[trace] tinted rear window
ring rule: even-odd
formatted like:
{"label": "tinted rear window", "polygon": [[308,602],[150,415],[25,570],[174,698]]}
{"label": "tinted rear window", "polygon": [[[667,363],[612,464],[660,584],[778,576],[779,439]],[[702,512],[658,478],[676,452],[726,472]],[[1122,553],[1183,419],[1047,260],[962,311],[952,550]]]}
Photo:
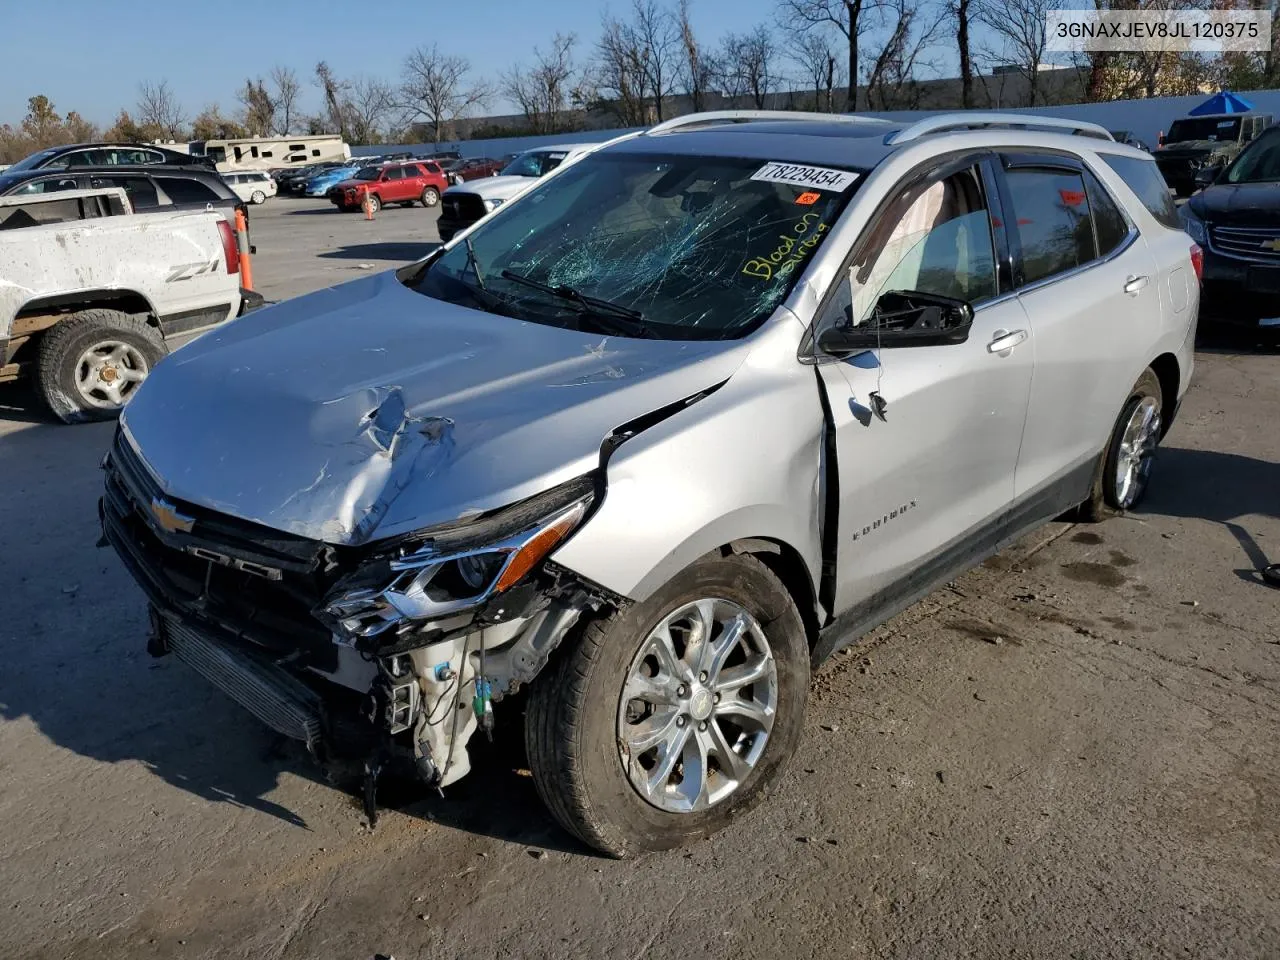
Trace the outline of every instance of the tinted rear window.
{"label": "tinted rear window", "polygon": [[1023,283],[1029,284],[1065,272],[1096,258],[1096,247],[1087,195],[1081,174],[1053,169],[1018,169],[1008,172],[1007,179],[1016,215],[1016,228],[1022,250]]}
{"label": "tinted rear window", "polygon": [[176,204],[199,203],[216,203],[224,199],[210,187],[199,181],[191,179],[158,177],[157,181],[159,186],[170,198]]}
{"label": "tinted rear window", "polygon": [[1153,159],[1141,159],[1116,155],[1101,154],[1103,159],[1135,194],[1155,219],[1162,224],[1173,229],[1181,229],[1176,206],[1167,184]]}

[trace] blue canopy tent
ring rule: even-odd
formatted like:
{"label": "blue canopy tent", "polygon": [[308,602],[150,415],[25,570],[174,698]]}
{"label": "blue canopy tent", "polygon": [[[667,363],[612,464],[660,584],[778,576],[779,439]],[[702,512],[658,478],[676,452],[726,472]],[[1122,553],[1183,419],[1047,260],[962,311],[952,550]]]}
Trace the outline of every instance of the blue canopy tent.
{"label": "blue canopy tent", "polygon": [[1190,116],[1200,116],[1245,113],[1254,110],[1254,104],[1228,91],[1222,91],[1212,96],[1203,103],[1188,112]]}

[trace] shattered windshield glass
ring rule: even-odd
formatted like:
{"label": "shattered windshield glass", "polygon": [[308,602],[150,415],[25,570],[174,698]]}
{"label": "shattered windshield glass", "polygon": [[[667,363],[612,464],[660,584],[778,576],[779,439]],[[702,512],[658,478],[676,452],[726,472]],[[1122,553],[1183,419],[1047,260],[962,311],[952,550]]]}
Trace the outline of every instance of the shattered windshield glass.
{"label": "shattered windshield glass", "polygon": [[359,170],[351,179],[363,181],[370,181],[377,180],[381,171],[379,167],[366,167]]}
{"label": "shattered windshield glass", "polygon": [[745,335],[765,320],[782,301],[844,208],[860,176],[857,172],[720,157],[665,156],[605,153],[588,156],[533,189],[519,201],[484,223],[409,282],[427,296],[513,317],[579,329],[626,328],[628,333],[674,339],[726,339]]}

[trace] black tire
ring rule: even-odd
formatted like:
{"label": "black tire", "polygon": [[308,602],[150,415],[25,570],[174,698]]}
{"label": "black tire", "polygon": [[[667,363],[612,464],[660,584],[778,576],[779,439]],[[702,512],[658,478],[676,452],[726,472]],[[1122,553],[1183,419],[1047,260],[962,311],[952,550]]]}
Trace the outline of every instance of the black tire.
{"label": "black tire", "polygon": [[254,191],[251,195],[251,202],[255,204],[263,204],[266,200],[266,194],[262,191]]}
{"label": "black tire", "polygon": [[373,214],[377,214],[382,208],[382,203],[379,196],[376,194],[371,193],[369,196],[369,205]]}
{"label": "black tire", "polygon": [[1132,389],[1116,420],[1104,456],[1100,459],[1094,478],[1089,498],[1080,505],[1074,519],[1082,522],[1095,523],[1117,515],[1137,505],[1145,495],[1147,486],[1145,480],[1129,507],[1123,507],[1119,501],[1115,480],[1122,441],[1125,429],[1135,409],[1147,398],[1153,398],[1159,411],[1163,406],[1163,397],[1158,377],[1149,367],[1139,378]]}
{"label": "black tire", "polygon": [[133,347],[146,362],[148,372],[168,353],[167,348],[158,331],[144,320],[116,310],[95,308],[71,314],[43,334],[37,350],[35,381],[36,389],[52,412],[65,423],[110,419],[117,416],[121,407],[106,408],[94,406],[83,398],[77,383],[77,364],[82,355],[97,343],[117,340]]}
{"label": "black tire", "polygon": [[[763,563],[748,555],[713,556],[698,560],[645,601],[613,615],[588,621],[571,647],[564,649],[530,689],[526,723],[526,742],[532,774],[540,795],[558,822],[585,843],[611,856],[622,858],[649,851],[669,849],[715,833],[754,807],[776,785],[785,764],[800,744],[809,683],[809,649],[802,620],[789,594]],[[666,614],[693,600],[712,596],[739,604],[757,619],[772,650],[777,672],[778,696],[772,731],[753,770],[729,797],[699,813],[667,813],[643,799],[628,779],[619,754],[616,724],[622,685],[631,662],[650,631]]]}
{"label": "black tire", "polygon": [[438,205],[440,201],[440,192],[434,187],[425,187],[419,200],[424,208],[430,208]]}

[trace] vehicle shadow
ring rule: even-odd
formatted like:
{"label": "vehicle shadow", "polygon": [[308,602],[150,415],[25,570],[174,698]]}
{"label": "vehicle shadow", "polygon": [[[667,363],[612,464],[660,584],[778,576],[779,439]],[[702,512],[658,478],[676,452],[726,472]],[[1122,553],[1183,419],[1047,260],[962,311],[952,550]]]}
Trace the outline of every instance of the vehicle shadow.
{"label": "vehicle shadow", "polygon": [[[28,382],[0,384],[0,421],[40,424],[55,424],[60,423],[33,390]],[[0,438],[0,444],[6,442]]]}
{"label": "vehicle shadow", "polygon": [[1231,453],[1162,446],[1157,456],[1156,470],[1157,478],[1137,513],[1210,520],[1223,524],[1237,540],[1252,567],[1236,569],[1236,575],[1246,581],[1266,585],[1260,571],[1270,562],[1280,561],[1280,557],[1269,558],[1239,520],[1252,515],[1280,519],[1280,464]]}
{"label": "vehicle shadow", "polygon": [[344,246],[317,254],[320,259],[390,260],[413,261],[423,258],[443,244],[436,241],[424,241],[422,242],[379,242]]}
{"label": "vehicle shadow", "polygon": [[[0,550],[0,641],[6,656],[0,675],[0,725],[25,721],[55,747],[106,764],[139,763],[168,784],[207,801],[257,810],[299,828],[308,829],[307,811],[289,808],[274,795],[284,772],[319,784],[330,782],[298,743],[277,736],[172,656],[154,660],[145,650],[148,627],[145,599],[110,548],[94,549],[100,532],[96,505],[104,480],[99,466],[116,427],[112,422],[75,426],[35,424],[0,437],[7,497],[0,498],[0,529],[7,549]],[[582,851],[551,819],[525,774],[519,705],[498,704],[498,737],[492,745],[476,737],[472,774],[440,796],[416,782],[406,786],[384,779],[379,788],[380,802],[458,829],[531,845]]]}

